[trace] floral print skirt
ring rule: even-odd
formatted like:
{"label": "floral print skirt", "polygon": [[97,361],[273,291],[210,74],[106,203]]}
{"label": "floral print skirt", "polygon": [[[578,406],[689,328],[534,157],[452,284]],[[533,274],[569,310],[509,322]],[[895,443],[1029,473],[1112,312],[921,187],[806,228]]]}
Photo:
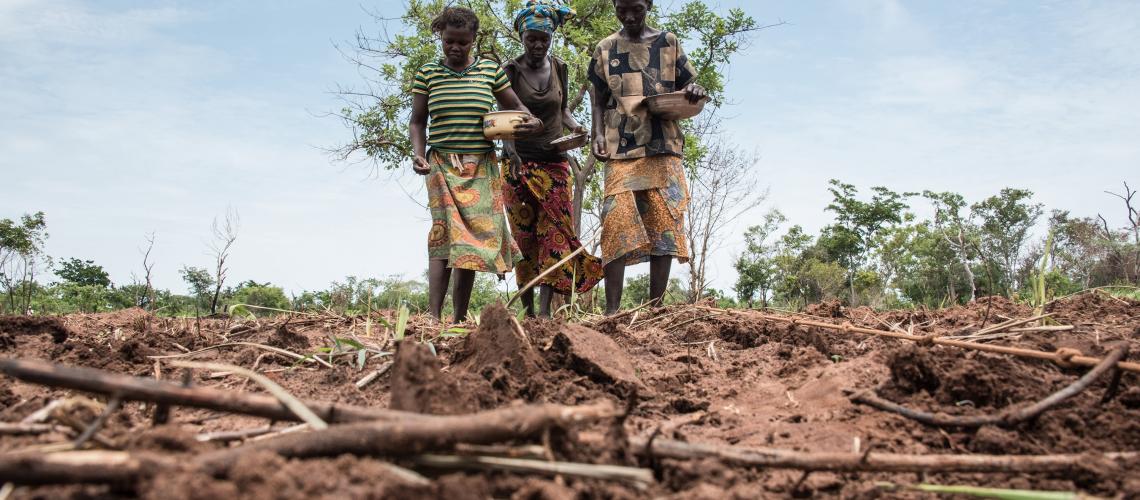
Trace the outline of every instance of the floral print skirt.
{"label": "floral print skirt", "polygon": [[432,224],[428,239],[429,259],[447,260],[451,268],[490,272],[501,275],[511,270],[518,255],[518,249],[510,236],[504,212],[503,183],[494,152],[475,154],[444,153],[432,149],[427,160],[431,168],[426,180]]}
{"label": "floral print skirt", "polygon": [[[565,161],[557,163],[524,161],[519,178],[508,176],[504,193],[508,208],[508,216],[515,241],[523,257],[516,265],[515,275],[519,286],[524,286],[542,272],[556,264],[569,254],[582,246],[574,231],[572,219],[572,195],[569,185],[569,165]],[[570,294],[573,289],[582,294],[591,289],[601,280],[603,274],[600,258],[583,252],[540,281],[562,294]]]}

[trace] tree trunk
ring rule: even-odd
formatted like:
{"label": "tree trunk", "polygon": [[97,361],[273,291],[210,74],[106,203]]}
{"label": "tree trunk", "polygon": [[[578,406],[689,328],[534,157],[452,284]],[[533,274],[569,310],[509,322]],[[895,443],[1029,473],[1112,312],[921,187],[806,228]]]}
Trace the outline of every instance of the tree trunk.
{"label": "tree trunk", "polygon": [[574,231],[581,239],[581,222],[586,188],[590,180],[597,168],[597,160],[591,154],[584,165],[580,164],[576,158],[571,156],[569,161],[571,165],[574,176],[574,196],[573,200],[572,213]]}

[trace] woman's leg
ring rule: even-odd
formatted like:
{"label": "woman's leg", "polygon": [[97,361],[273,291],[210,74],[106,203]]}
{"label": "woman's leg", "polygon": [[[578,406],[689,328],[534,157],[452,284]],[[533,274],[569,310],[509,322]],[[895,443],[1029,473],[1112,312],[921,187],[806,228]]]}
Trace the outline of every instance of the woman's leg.
{"label": "woman's leg", "polygon": [[539,316],[546,318],[551,318],[551,306],[553,295],[553,287],[545,284],[540,286],[540,293],[539,295],[540,303]]}
{"label": "woman's leg", "polygon": [[451,274],[451,270],[446,259],[429,259],[428,279],[429,283],[429,313],[437,320],[441,320],[442,307],[446,296]]}
{"label": "woman's leg", "polygon": [[614,314],[620,309],[623,290],[624,280],[625,263],[622,259],[618,259],[604,266],[605,275],[606,315],[610,315]]}
{"label": "woman's leg", "polygon": [[464,269],[455,269],[455,281],[453,293],[453,299],[454,321],[458,324],[466,319],[475,277],[475,271]]}
{"label": "woman's leg", "polygon": [[660,306],[664,305],[664,295],[667,289],[673,256],[668,255],[650,257],[650,299],[656,306]]}
{"label": "woman's leg", "polygon": [[521,293],[520,298],[525,310],[527,317],[535,317],[534,300],[534,292],[532,287]]}

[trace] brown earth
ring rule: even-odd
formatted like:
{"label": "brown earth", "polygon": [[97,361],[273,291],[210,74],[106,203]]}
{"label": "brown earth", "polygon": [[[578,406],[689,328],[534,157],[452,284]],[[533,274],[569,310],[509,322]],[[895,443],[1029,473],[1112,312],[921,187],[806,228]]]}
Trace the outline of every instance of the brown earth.
{"label": "brown earth", "polygon": [[[437,414],[463,413],[527,402],[579,403],[608,399],[632,408],[622,427],[602,426],[552,436],[548,450],[561,460],[654,467],[658,481],[644,491],[620,483],[491,472],[447,473],[417,468],[432,480],[428,485],[410,483],[379,459],[353,456],[314,460],[287,460],[272,454],[250,454],[223,480],[192,471],[164,473],[137,485],[17,488],[12,498],[84,497],[223,498],[395,497],[404,498],[639,498],[898,497],[877,487],[875,482],[957,484],[1085,492],[1096,495],[1140,495],[1140,464],[1111,467],[1093,462],[1079,474],[938,474],[834,473],[728,467],[714,460],[637,462],[619,445],[621,433],[645,436],[660,428],[671,438],[710,444],[785,448],[806,451],[849,451],[855,448],[902,453],[1046,454],[1140,450],[1140,376],[1125,373],[1117,397],[1101,405],[1111,377],[1096,381],[1089,389],[1034,420],[1010,428],[938,429],[848,401],[850,392],[875,389],[881,397],[915,409],[957,415],[988,414],[1038,400],[1070,384],[1087,368],[1065,368],[1046,362],[772,321],[747,313],[726,314],[702,308],[679,306],[641,311],[577,325],[528,319],[520,332],[506,311],[489,309],[465,339],[417,317],[397,350],[375,319],[367,329],[362,318],[310,316],[264,320],[158,318],[139,310],[50,318],[0,317],[0,356],[41,359],[140,376],[180,380],[182,371],[150,358],[237,342],[257,343],[308,355],[348,337],[393,355],[373,356],[361,370],[354,352],[336,358],[332,369],[245,345],[226,345],[194,355],[195,360],[253,366],[298,397]],[[1123,341],[1140,357],[1140,303],[1089,292],[1049,305],[1052,324],[1073,325],[1073,331],[1029,332],[997,339],[992,343],[1049,351],[1069,347],[1098,358]],[[265,420],[186,408],[172,408],[169,425],[151,427],[153,407],[132,401],[110,419],[99,436],[121,448],[181,457],[226,446],[195,441],[197,434],[265,427]],[[964,308],[880,312],[828,303],[808,308],[825,322],[947,336],[964,335],[1006,320],[1031,316],[1030,308],[1000,298],[984,298]],[[0,376],[0,422],[17,422],[55,400],[78,396],[68,391],[35,386]],[[0,436],[0,451],[26,450],[70,439],[59,432],[38,436]],[[236,376],[198,370],[191,379],[194,385],[261,392]],[[65,413],[81,423],[92,419],[99,405],[73,399]],[[391,370],[362,390],[354,382],[385,362],[395,360]]]}

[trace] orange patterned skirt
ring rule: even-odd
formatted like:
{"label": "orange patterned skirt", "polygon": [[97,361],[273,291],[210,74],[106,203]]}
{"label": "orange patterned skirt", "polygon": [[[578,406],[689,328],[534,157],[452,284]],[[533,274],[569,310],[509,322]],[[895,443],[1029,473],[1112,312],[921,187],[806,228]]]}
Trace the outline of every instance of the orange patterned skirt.
{"label": "orange patterned skirt", "polygon": [[689,257],[684,228],[684,214],[689,202],[689,195],[681,158],[669,155],[659,155],[628,160],[612,160],[605,165],[605,196],[603,201],[601,247],[603,264],[620,260],[630,265],[648,261],[651,256],[673,256],[686,263]]}

